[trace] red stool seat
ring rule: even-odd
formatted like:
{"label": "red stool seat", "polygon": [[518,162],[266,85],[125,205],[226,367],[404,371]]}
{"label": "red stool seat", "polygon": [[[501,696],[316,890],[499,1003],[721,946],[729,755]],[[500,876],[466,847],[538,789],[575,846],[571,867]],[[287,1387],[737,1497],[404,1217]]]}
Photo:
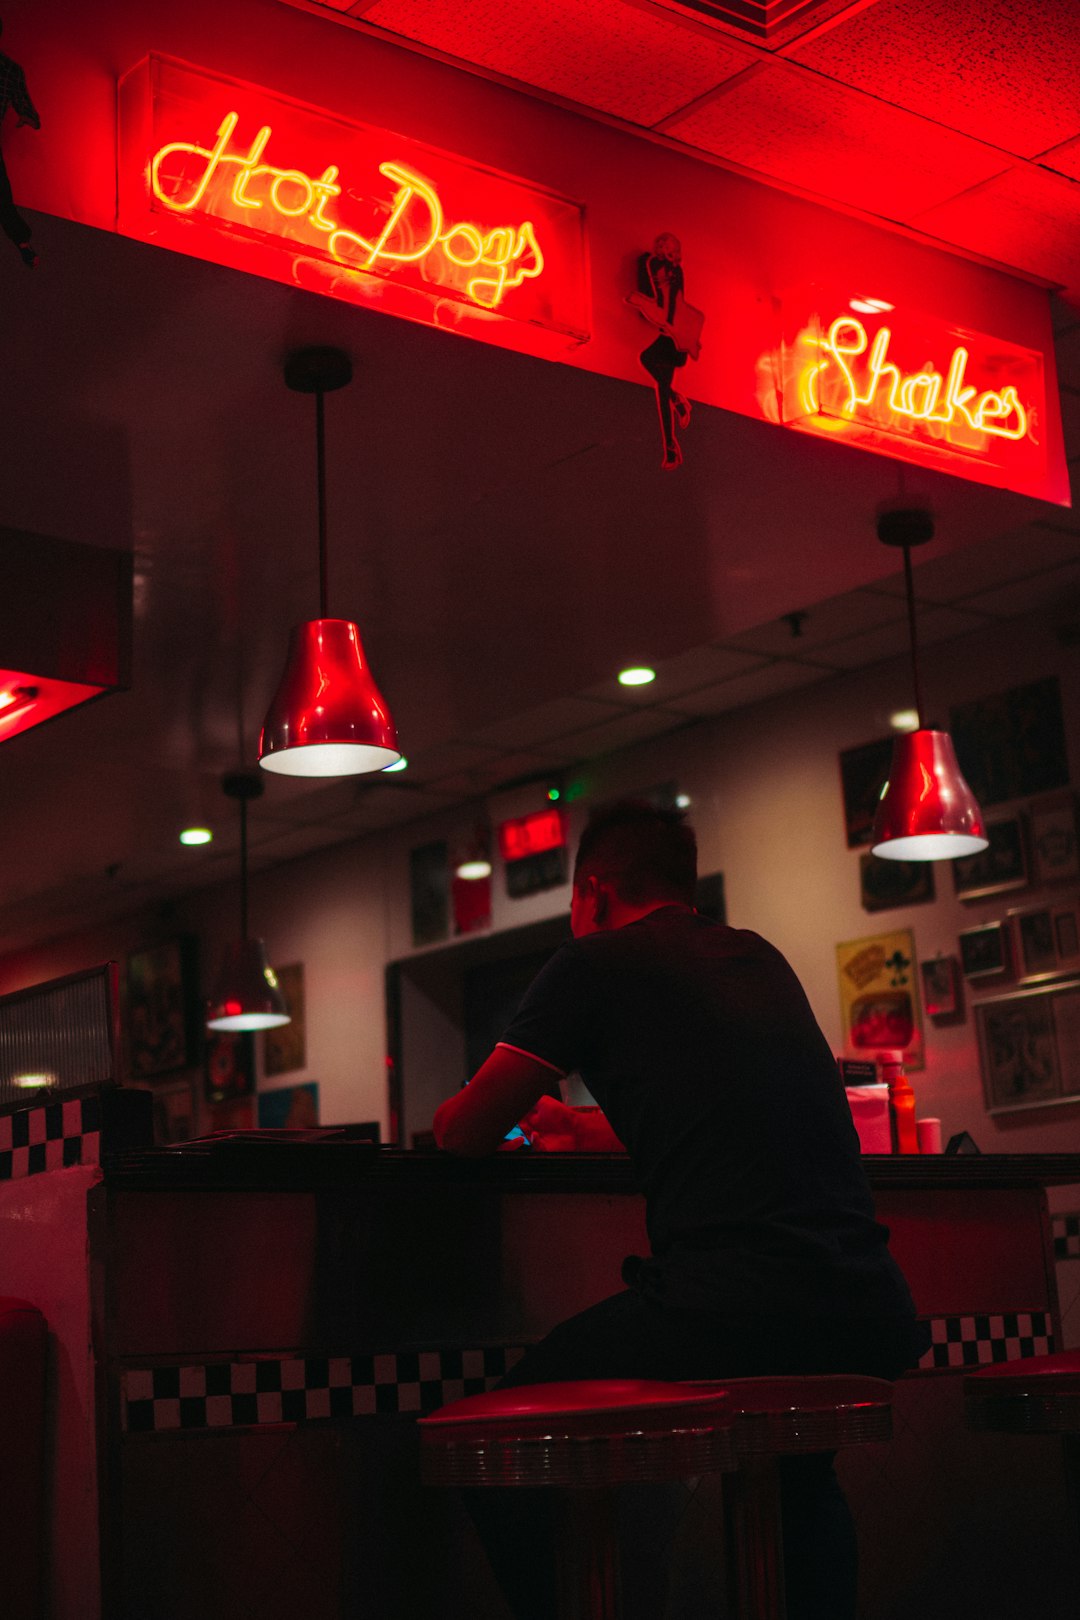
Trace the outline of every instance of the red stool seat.
{"label": "red stool seat", "polygon": [[1,1612],[5,1620],[37,1620],[41,1613],[44,1534],[43,1519],[46,1324],[40,1310],[22,1299],[0,1297],[0,1476],[5,1480],[0,1511],[0,1570],[2,1574]]}
{"label": "red stool seat", "polygon": [[601,1487],[633,1481],[670,1479],[727,1469],[735,1464],[721,1385],[698,1390],[689,1385],[642,1380],[588,1380],[506,1388],[458,1400],[419,1420],[423,1475],[426,1483],[464,1487],[562,1486]]}
{"label": "red stool seat", "polygon": [[964,1376],[966,1418],[973,1428],[1013,1432],[1080,1434],[1080,1351],[1073,1350],[1042,1356],[1030,1357],[990,1364]]}

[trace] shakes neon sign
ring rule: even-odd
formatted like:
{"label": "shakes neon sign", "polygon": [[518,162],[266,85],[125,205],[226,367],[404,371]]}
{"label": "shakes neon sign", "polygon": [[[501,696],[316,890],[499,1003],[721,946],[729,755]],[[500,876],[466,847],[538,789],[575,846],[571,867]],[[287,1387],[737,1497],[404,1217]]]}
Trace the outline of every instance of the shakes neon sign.
{"label": "shakes neon sign", "polygon": [[443,326],[496,318],[533,329],[533,340],[501,336],[516,347],[547,349],[587,337],[582,209],[562,198],[403,137],[286,101],[270,92],[153,57],[121,82],[120,229],[224,263]]}
{"label": "shakes neon sign", "polygon": [[890,306],[864,312],[855,301],[818,297],[818,308],[828,312],[806,316],[804,300],[779,353],[782,421],[801,430],[839,437],[868,448],[991,483],[1022,488],[1045,469],[1044,431],[1046,400],[1041,353],[916,312]]}

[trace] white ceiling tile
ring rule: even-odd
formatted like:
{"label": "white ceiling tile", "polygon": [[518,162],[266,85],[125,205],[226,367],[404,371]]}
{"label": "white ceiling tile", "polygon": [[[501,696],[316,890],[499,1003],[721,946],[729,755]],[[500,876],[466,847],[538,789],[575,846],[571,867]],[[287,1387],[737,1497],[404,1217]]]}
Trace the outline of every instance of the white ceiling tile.
{"label": "white ceiling tile", "polygon": [[584,695],[598,697],[617,694],[619,701],[631,706],[678,704],[679,694],[713,682],[726,679],[756,666],[762,660],[752,654],[723,647],[704,646],[691,649],[673,658],[658,661],[655,665],[656,679],[647,685],[636,687],[621,687],[614,678],[601,686],[589,689]]}
{"label": "white ceiling tile", "polygon": [[[859,635],[831,644],[826,655],[838,669],[860,668],[907,652],[910,647],[906,613],[902,619],[873,632]],[[961,635],[974,629],[989,628],[985,615],[946,607],[930,607],[919,612],[917,618],[917,637],[920,648]]]}
{"label": "white ceiling tile", "polygon": [[418,750],[415,756],[409,755],[408,771],[412,781],[426,783],[455,772],[465,771],[492,761],[499,751],[495,748],[472,742],[451,741]]}
{"label": "white ceiling tile", "polygon": [[553,700],[510,719],[504,720],[474,733],[476,742],[497,747],[515,750],[545,743],[609,719],[618,718],[624,708],[616,702],[603,702],[592,698],[572,696]]}
{"label": "white ceiling tile", "polygon": [[[916,560],[913,569],[915,593],[918,600],[941,604],[954,603],[974,607],[973,598],[1014,581],[1075,560],[1080,556],[1080,536],[1073,532],[1040,525],[1030,525],[921,563]],[[874,585],[874,589],[902,599],[906,594],[902,571]]]}
{"label": "white ceiling tile", "polygon": [[1019,165],[966,194],[911,215],[911,221],[947,241],[1005,264],[1075,289],[1080,283],[1080,184],[1030,164]]}
{"label": "white ceiling tile", "polygon": [[804,74],[779,61],[744,77],[665,124],[665,132],[714,154],[812,192],[892,218],[906,218],[1002,171],[1009,161],[998,150],[926,123],[922,118],[815,75]]}
{"label": "white ceiling tile", "polygon": [[818,652],[841,638],[901,619],[904,608],[872,591],[855,591],[825,601],[807,610],[797,636],[785,617],[724,640],[724,646],[756,653],[770,657],[790,657],[813,660]]}
{"label": "white ceiling tile", "polygon": [[883,101],[903,106],[944,128],[961,130],[991,144],[1029,156],[1080,132],[1080,105],[1076,96],[1080,59],[1080,11],[1075,0],[947,0],[946,5],[925,0],[880,0],[858,10],[810,43],[792,48],[792,59],[831,79],[856,86]]}
{"label": "white ceiling tile", "polygon": [[467,0],[378,0],[363,11],[365,21],[485,69],[649,127],[742,69],[753,58],[730,41],[615,0]]}
{"label": "white ceiling tile", "polygon": [[1075,612],[1080,603],[1080,558],[1055,569],[1035,575],[1026,580],[1014,581],[995,590],[971,597],[964,606],[1003,618],[1041,611]]}
{"label": "white ceiling tile", "polygon": [[694,715],[701,717],[723,713],[825,679],[833,674],[833,670],[781,660],[685,696],[680,699],[681,706]]}
{"label": "white ceiling tile", "polygon": [[621,718],[577,732],[567,740],[567,745],[574,747],[576,759],[589,759],[648,739],[678,728],[686,723],[686,715],[662,709],[649,709],[626,713]]}

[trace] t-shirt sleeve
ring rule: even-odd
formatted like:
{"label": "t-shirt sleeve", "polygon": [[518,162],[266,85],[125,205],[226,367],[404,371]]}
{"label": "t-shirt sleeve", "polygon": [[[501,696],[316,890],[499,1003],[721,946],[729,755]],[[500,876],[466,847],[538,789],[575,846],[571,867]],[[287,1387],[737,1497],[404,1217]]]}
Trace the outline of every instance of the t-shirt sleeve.
{"label": "t-shirt sleeve", "polygon": [[510,1024],[503,1034],[500,1043],[537,1058],[566,1074],[581,1067],[588,1061],[587,1038],[595,1012],[588,990],[587,965],[575,943],[561,948],[534,979]]}

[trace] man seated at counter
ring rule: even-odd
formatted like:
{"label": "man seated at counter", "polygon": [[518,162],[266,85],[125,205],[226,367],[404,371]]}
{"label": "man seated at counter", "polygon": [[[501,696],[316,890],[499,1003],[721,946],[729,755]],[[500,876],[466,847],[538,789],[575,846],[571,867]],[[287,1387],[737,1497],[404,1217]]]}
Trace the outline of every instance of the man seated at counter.
{"label": "man seated at counter", "polygon": [[[468,1086],[440,1107],[433,1122],[437,1144],[460,1156],[488,1155],[517,1121],[540,1149],[573,1133],[575,1114],[549,1095],[557,1079],[578,1070],[618,1140],[590,1145],[625,1146],[644,1189],[651,1254],[623,1262],[624,1290],[564,1322],[528,1351],[505,1381],[516,1385],[588,1378],[714,1379],[758,1375],[860,1373],[895,1379],[923,1350],[911,1296],[875,1216],[855,1130],[833,1056],[794,972],[779,951],[755,933],[718,924],[695,912],[696,839],[683,816],[626,801],[597,811],[581,836],[573,877],[571,941],[558,950],[533,982],[502,1040]],[[791,1620],[847,1620],[855,1615],[855,1541],[851,1517],[828,1458],[795,1458],[784,1464],[785,1567]],[[531,1620],[554,1614],[554,1572],[537,1559],[539,1502],[520,1492],[488,1492],[469,1503],[514,1612]]]}

